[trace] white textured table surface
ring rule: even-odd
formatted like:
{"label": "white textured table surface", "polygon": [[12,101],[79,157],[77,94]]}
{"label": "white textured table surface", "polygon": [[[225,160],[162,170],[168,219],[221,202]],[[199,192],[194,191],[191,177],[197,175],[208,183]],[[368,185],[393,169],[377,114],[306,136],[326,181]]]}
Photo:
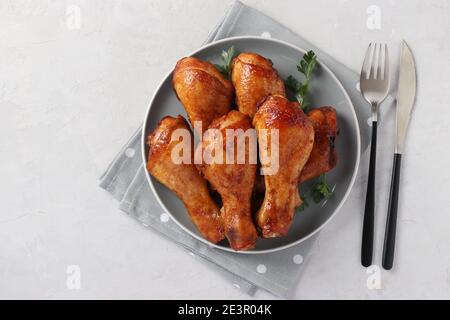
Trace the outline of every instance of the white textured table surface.
{"label": "white textured table surface", "polygon": [[[161,78],[178,59],[199,46],[232,1],[169,1],[165,0],[117,1],[35,1],[1,0],[0,5],[0,190],[1,198],[0,223],[0,298],[248,298],[221,277],[175,245],[142,227],[119,210],[116,201],[97,186],[97,178],[121,146],[141,122],[149,99]],[[410,127],[403,167],[396,263],[394,271],[369,274],[359,264],[360,239],[366,172],[360,173],[353,196],[361,198],[361,207],[345,207],[321,233],[315,245],[296,293],[296,298],[450,298],[450,195],[447,185],[450,181],[449,158],[450,125],[448,121],[450,93],[450,3],[446,1],[345,1],[244,1],[278,20],[355,70],[359,69],[368,42],[377,40],[389,42],[393,71],[397,65],[400,39],[406,39],[414,52],[418,69],[418,95],[415,113]],[[375,264],[381,265],[381,249],[392,160],[392,137],[382,129],[393,125],[392,109],[381,122],[379,141]],[[69,274],[73,265],[79,266],[81,274],[80,288],[75,290]],[[255,298],[273,298],[269,293],[259,292]],[[381,286],[373,286],[372,280],[380,276]]]}

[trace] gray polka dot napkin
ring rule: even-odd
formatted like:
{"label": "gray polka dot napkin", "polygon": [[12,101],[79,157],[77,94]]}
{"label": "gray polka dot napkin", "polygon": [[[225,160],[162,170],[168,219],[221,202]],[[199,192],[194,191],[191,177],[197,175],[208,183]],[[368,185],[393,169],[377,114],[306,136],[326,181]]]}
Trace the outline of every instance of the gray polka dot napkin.
{"label": "gray polka dot napkin", "polygon": [[[230,280],[231,284],[251,295],[258,289],[264,289],[280,297],[289,298],[296,287],[312,244],[315,240],[315,236],[298,245],[276,253],[257,255],[242,255],[226,252],[212,248],[197,240],[186,233],[174,223],[158,204],[147,183],[141,156],[141,130],[139,129],[122,149],[101,177],[100,186],[106,190],[118,200],[121,209],[145,225],[189,251],[194,255],[200,257],[216,271],[221,273]],[[306,49],[313,49],[320,59],[331,68],[341,81],[352,99],[355,106],[366,106],[357,88],[358,75],[285,27],[262,13],[237,1],[232,6],[223,19],[210,34],[204,44],[228,37],[246,35],[255,35],[280,39]],[[369,108],[363,107],[356,110],[360,124],[362,139],[362,150],[367,149],[369,132],[366,122],[369,116]]]}

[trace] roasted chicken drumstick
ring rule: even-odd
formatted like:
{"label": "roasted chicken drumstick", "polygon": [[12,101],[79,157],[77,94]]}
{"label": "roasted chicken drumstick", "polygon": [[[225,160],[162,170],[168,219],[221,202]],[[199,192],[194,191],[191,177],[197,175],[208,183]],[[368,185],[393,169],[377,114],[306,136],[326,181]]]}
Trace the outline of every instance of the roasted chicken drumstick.
{"label": "roasted chicken drumstick", "polygon": [[[260,160],[263,169],[274,165],[276,149],[278,149],[278,169],[274,174],[264,175],[265,185],[265,196],[261,207],[257,213],[256,220],[264,238],[283,236],[287,234],[292,221],[295,207],[301,203],[298,191],[298,182],[300,174],[311,153],[314,141],[314,129],[310,121],[301,109],[297,102],[291,102],[282,96],[269,96],[260,106],[253,119],[253,124],[258,133],[260,159],[263,159],[261,152],[265,150],[270,154],[270,162]],[[265,145],[261,146],[261,141],[273,139],[271,133],[273,129],[278,130],[278,143],[271,141]],[[270,139],[263,137],[270,134]]]}
{"label": "roasted chicken drumstick", "polygon": [[[330,171],[336,166],[338,157],[335,147],[335,140],[339,133],[336,110],[332,107],[326,106],[313,109],[307,113],[308,118],[311,122],[313,124],[315,136],[313,147],[310,156],[301,173],[299,183],[312,179]],[[265,188],[263,176],[257,175],[255,183],[254,193],[259,194],[264,192]]]}
{"label": "roasted chicken drumstick", "polygon": [[232,73],[231,77],[236,93],[236,103],[240,112],[249,115],[252,119],[257,110],[257,107],[262,100],[269,95],[278,95],[285,96],[285,89],[283,80],[279,76],[277,72],[273,67],[271,61],[255,53],[242,53],[233,59],[232,64]]}
{"label": "roasted chicken drumstick", "polygon": [[[205,159],[198,167],[205,177],[221,196],[223,205],[221,212],[221,218],[223,222],[225,234],[232,248],[236,250],[246,250],[254,247],[258,237],[256,229],[252,220],[251,207],[251,198],[256,172],[256,135],[251,128],[251,121],[249,117],[238,111],[232,110],[228,114],[213,121],[204,137],[203,142],[198,147],[196,152],[201,152],[205,154],[207,150],[223,150],[221,155],[213,161]],[[216,139],[215,137],[213,128],[222,134]],[[227,139],[227,134],[234,134]],[[227,151],[230,155],[227,159]]]}
{"label": "roasted chicken drumstick", "polygon": [[214,119],[223,115],[227,114],[230,109],[234,94],[234,89],[231,82],[223,77],[213,64],[194,57],[187,57],[178,61],[174,70],[172,79],[172,83],[177,96],[183,105],[193,126],[195,121],[201,121],[201,128],[203,133],[209,125]]}
{"label": "roasted chicken drumstick", "polygon": [[321,107],[312,110],[307,114],[314,127],[315,135],[314,144],[310,156],[301,173],[299,182],[300,183],[318,176],[329,171],[335,167],[337,163],[337,153],[335,149],[334,142],[339,132],[336,111],[333,107]]}
{"label": "roasted chicken drumstick", "polygon": [[[155,130],[148,138],[147,142],[150,148],[147,166],[149,171],[157,180],[176,193],[178,197],[182,200],[193,222],[202,235],[208,240],[215,244],[224,238],[223,228],[219,210],[209,193],[206,182],[200,174],[194,164],[193,159],[193,140],[192,133],[187,122],[183,117],[179,116],[175,118],[168,116],[162,119]],[[181,149],[191,151],[189,152],[190,163],[180,163],[174,160],[172,153]],[[176,129],[183,129],[188,141],[176,139],[172,135]],[[179,144],[184,144],[182,149]]]}

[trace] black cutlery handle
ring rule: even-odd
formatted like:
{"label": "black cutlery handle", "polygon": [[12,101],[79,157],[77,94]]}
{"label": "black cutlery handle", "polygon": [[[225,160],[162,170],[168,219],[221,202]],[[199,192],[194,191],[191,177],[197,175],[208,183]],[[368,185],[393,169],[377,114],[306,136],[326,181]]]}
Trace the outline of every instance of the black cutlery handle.
{"label": "black cutlery handle", "polygon": [[367,189],[363,225],[362,241],[361,254],[361,264],[365,267],[369,267],[372,263],[373,249],[374,227],[374,219],[375,197],[375,184],[376,162],[377,136],[377,121],[372,121],[372,134],[370,155],[369,172]]}
{"label": "black cutlery handle", "polygon": [[394,156],[394,160],[392,176],[391,181],[390,194],[388,208],[386,227],[385,234],[383,251],[382,264],[383,268],[387,270],[391,269],[393,265],[395,245],[396,230],[397,218],[398,204],[399,192],[399,187],[401,164],[401,154],[395,153]]}

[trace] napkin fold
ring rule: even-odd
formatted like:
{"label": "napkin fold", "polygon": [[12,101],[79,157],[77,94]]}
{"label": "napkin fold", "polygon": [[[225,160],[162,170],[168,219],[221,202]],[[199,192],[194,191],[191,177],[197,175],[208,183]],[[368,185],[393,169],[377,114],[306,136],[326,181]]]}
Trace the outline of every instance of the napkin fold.
{"label": "napkin fold", "polygon": [[[120,209],[139,221],[145,226],[155,231],[189,251],[194,256],[198,256],[214,270],[220,273],[225,277],[236,287],[253,296],[257,289],[263,289],[283,298],[289,298],[296,287],[313,243],[318,235],[312,237],[296,246],[274,253],[258,255],[245,255],[227,252],[213,248],[195,239],[180,228],[159,205],[147,182],[141,156],[141,128],[139,128],[117,155],[100,178],[100,187],[109,192],[119,203]],[[326,64],[338,77],[347,91],[355,107],[361,131],[362,150],[367,149],[370,131],[366,121],[370,117],[369,110],[358,89],[358,75],[310,43],[293,32],[264,14],[254,9],[236,1],[215,28],[210,32],[204,44],[228,37],[247,35],[270,37],[283,40],[300,47],[314,50],[320,60]]]}

